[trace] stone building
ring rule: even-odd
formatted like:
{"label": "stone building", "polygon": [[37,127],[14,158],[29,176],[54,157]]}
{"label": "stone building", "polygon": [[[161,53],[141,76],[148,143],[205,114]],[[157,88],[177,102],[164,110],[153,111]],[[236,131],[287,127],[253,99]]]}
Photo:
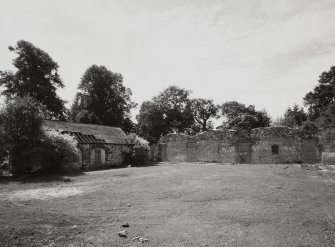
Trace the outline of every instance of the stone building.
{"label": "stone building", "polygon": [[112,167],[122,166],[123,158],[122,152],[128,149],[128,146],[126,140],[126,135],[120,128],[100,125],[86,124],[68,122],[54,121],[46,121],[44,125],[45,128],[54,129],[63,133],[67,133],[72,135],[78,140],[78,147],[81,153],[79,163],[79,167],[85,170],[93,170]]}
{"label": "stone building", "polygon": [[320,162],[335,163],[335,127],[330,126],[313,133],[309,133],[296,129],[285,127],[266,127],[253,129],[249,131],[245,130],[211,130],[192,136],[181,134],[169,134],[161,138],[159,145],[159,156],[162,161],[183,162],[181,161],[196,162],[244,163],[258,163],[262,164],[289,163],[315,163]]}

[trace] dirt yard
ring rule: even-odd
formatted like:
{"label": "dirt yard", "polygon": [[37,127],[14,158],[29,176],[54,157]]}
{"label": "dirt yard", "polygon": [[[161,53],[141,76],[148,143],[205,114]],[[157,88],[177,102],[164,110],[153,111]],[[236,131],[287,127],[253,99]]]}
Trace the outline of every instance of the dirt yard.
{"label": "dirt yard", "polygon": [[[184,163],[178,164],[162,163],[155,166],[136,168],[132,167],[112,170],[85,173],[80,175],[63,177],[51,176],[40,178],[29,177],[13,181],[1,180],[0,187],[0,246],[160,246],[214,246],[291,247],[335,247],[335,173],[331,167],[323,167],[291,165],[243,165],[197,164]],[[118,232],[128,230],[127,238],[119,237]],[[142,244],[137,237],[149,239]],[[126,223],[130,224],[128,228],[121,227]]]}

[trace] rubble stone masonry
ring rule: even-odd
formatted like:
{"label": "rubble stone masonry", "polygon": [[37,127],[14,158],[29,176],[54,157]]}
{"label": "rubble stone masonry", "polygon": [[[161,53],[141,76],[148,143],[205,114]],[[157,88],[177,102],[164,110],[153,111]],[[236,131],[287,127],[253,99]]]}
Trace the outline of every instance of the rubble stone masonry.
{"label": "rubble stone masonry", "polygon": [[307,133],[298,129],[283,127],[270,127],[258,128],[250,130],[211,130],[192,136],[181,134],[169,134],[161,138],[158,147],[159,158],[163,161],[180,162],[209,162],[232,163],[258,163],[262,164],[291,163],[315,163],[320,162],[331,163],[335,163],[335,127],[330,126],[322,129],[314,133]]}

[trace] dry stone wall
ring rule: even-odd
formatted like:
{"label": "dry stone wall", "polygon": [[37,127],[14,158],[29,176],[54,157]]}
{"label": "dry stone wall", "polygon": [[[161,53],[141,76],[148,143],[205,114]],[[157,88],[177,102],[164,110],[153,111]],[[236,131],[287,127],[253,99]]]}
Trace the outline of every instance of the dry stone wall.
{"label": "dry stone wall", "polygon": [[[305,133],[299,130],[286,127],[268,127],[254,129],[250,131],[244,130],[212,130],[200,133],[194,136],[190,136],[183,134],[169,134],[161,138],[159,148],[160,159],[163,161],[180,162],[188,161],[189,162],[209,162],[232,163],[315,163],[321,160],[319,139],[316,134]],[[326,157],[330,157],[335,160],[335,141],[331,142],[326,138],[324,138],[324,145],[329,152],[326,151],[321,154]],[[333,140],[335,140],[335,128],[331,131]],[[327,132],[323,134],[327,137]]]}
{"label": "dry stone wall", "polygon": [[335,163],[335,127],[333,126],[327,126],[329,127],[325,127],[319,131],[319,134],[318,139],[320,140],[319,145],[321,154],[321,158],[324,163]]}

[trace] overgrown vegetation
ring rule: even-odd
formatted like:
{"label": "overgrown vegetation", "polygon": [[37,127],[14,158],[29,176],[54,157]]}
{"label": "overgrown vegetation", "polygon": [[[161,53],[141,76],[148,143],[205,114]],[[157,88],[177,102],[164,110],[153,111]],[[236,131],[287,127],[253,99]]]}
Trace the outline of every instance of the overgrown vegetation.
{"label": "overgrown vegetation", "polygon": [[129,145],[129,149],[123,153],[124,159],[124,163],[127,165],[141,166],[146,164],[148,160],[150,147],[148,141],[140,137],[134,133],[130,133],[127,137],[127,142]]}
{"label": "overgrown vegetation", "polygon": [[64,164],[75,161],[78,157],[78,153],[76,149],[76,145],[72,137],[51,131],[45,131],[42,127],[46,111],[44,106],[31,97],[16,97],[15,99],[6,101],[6,106],[2,108],[0,114],[1,124],[3,127],[3,140],[7,145],[12,158],[11,163],[11,169],[13,173],[41,171],[59,170]]}

